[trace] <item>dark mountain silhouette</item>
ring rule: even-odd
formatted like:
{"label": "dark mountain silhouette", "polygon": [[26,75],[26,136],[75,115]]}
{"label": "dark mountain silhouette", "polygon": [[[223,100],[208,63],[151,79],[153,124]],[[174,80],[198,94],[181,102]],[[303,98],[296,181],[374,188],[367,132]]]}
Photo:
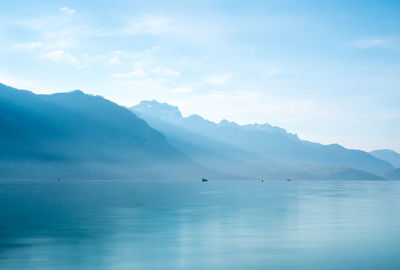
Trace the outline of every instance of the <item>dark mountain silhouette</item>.
{"label": "dark mountain silhouette", "polygon": [[0,84],[0,178],[6,179],[17,178],[39,178],[43,179],[54,178],[91,178],[162,179],[186,179],[192,177],[200,177],[211,172],[201,167],[166,141],[164,135],[150,127],[147,123],[127,109],[98,96],[87,95],[78,90],[67,93],[61,93],[49,95],[37,95],[29,91],[19,90]]}
{"label": "dark mountain silhouette", "polygon": [[380,150],[376,150],[369,152],[372,155],[382,160],[384,160],[390,163],[396,168],[400,168],[400,154],[394,151],[387,149],[384,149]]}
{"label": "dark mountain silhouette", "polygon": [[263,124],[240,125],[224,120],[218,124],[204,119],[196,114],[184,118],[177,107],[155,101],[143,101],[139,104],[131,108],[138,116],[146,120],[151,126],[165,134],[169,142],[201,164],[205,166],[225,172],[229,171],[236,174],[276,178],[281,177],[324,179],[332,176],[344,178],[355,177],[352,179],[381,178],[376,176],[385,174],[394,168],[389,163],[379,159],[363,151],[347,149],[337,144],[326,145],[305,141],[281,128]]}

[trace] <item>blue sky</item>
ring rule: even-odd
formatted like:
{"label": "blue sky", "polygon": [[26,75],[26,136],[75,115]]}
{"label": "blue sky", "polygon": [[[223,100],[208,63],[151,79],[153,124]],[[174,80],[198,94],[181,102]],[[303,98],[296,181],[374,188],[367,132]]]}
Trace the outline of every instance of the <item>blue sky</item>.
{"label": "blue sky", "polygon": [[19,88],[25,88],[38,93],[48,93],[81,89],[86,92],[101,95],[122,105],[131,106],[144,99],[155,99],[179,106],[184,115],[196,113],[215,122],[225,118],[240,123],[265,122],[285,128],[303,138],[323,143],[339,143],[347,147],[368,150],[387,147],[400,152],[400,20],[400,1],[203,1],[95,1],[39,1],[0,1],[0,82]]}

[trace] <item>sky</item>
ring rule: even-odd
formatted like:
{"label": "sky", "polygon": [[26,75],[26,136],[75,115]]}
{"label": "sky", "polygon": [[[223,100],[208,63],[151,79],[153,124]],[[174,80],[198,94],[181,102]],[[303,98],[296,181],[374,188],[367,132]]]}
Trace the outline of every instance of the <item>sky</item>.
{"label": "sky", "polygon": [[143,100],[156,100],[178,106],[184,115],[197,114],[216,122],[225,119],[243,124],[258,122],[282,127],[304,139],[326,144],[339,143],[346,147],[365,150],[389,148],[400,152],[400,1],[340,1],[286,1],[207,1],[56,1],[16,1],[0,1],[0,82],[18,88],[28,89],[36,93],[52,93],[80,89],[84,92],[102,96],[124,106],[132,106]]}

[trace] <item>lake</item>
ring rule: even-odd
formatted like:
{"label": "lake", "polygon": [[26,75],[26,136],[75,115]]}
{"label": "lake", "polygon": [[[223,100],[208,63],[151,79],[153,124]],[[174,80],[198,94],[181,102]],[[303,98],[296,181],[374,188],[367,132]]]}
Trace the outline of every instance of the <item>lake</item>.
{"label": "lake", "polygon": [[391,181],[211,181],[204,183],[199,181],[177,182],[78,181],[42,182],[0,182],[0,269],[150,269],[154,270],[181,269],[286,269],[300,270],[357,269],[400,269],[400,182]]}

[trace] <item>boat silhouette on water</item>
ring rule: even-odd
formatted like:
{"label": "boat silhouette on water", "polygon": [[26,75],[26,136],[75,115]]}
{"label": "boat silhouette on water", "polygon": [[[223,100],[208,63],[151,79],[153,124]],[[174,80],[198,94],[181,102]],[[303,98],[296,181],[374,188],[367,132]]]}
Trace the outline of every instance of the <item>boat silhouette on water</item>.
{"label": "boat silhouette on water", "polygon": [[205,178],[200,179],[203,181],[201,182],[207,182],[209,180]]}

